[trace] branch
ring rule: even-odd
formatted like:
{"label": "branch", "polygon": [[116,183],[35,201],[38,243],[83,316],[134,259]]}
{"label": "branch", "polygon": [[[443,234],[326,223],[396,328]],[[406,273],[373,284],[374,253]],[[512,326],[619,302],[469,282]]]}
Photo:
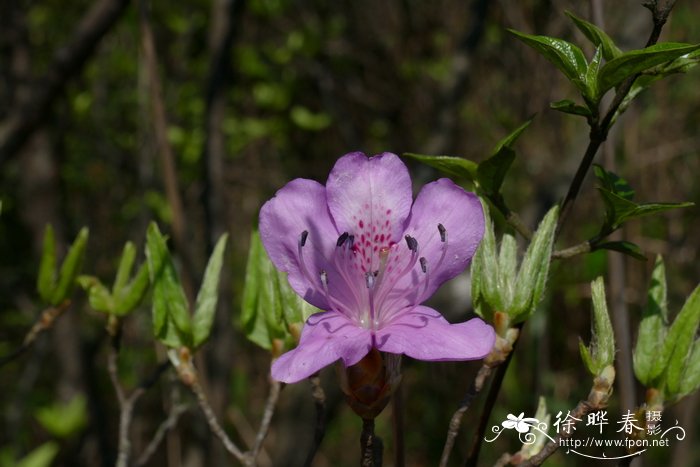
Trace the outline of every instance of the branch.
{"label": "branch", "polygon": [[312,445],[307,455],[304,465],[306,467],[310,467],[318,449],[321,444],[325,434],[326,424],[326,398],[318,373],[309,378],[312,388],[311,392],[316,411],[316,423],[314,433],[314,437]]}
{"label": "branch", "polygon": [[53,61],[46,75],[35,87],[27,102],[14,112],[0,131],[0,166],[19,151],[37,128],[42,124],[55,100],[63,91],[67,82],[75,75],[79,73],[95,51],[101,40],[117,22],[129,4],[129,0],[102,0],[95,3],[80,21],[75,33],[68,43],[55,51]]}
{"label": "branch", "polygon": [[382,458],[383,446],[381,438],[377,437],[374,431],[374,419],[363,419],[363,425],[360,439],[361,449],[361,467],[382,467]]}
{"label": "branch", "polygon": [[161,424],[156,431],[152,439],[137,460],[135,464],[136,467],[141,467],[147,464],[151,458],[156,452],[159,446],[165,437],[166,434],[176,426],[179,419],[189,408],[189,404],[178,404],[173,406],[167,418]]}
{"label": "branch", "polygon": [[[624,81],[619,87],[602,120],[598,122],[595,116],[590,121],[591,129],[589,143],[563,202],[557,229],[558,234],[570,212],[591,165],[600,146],[606,139],[615,117],[620,106],[630,90],[634,82],[642,73],[637,73]],[[648,47],[657,43],[662,29],[676,1],[670,0],[660,7],[658,0],[652,0],[643,5],[652,11],[653,28],[645,47]]]}
{"label": "branch", "polygon": [[40,334],[51,329],[58,318],[68,309],[71,304],[71,300],[66,300],[58,305],[44,309],[40,315],[39,319],[34,324],[26,335],[21,346],[16,349],[9,354],[0,358],[0,368],[19,357],[31,347]]}
{"label": "branch", "polygon": [[269,430],[270,424],[279,396],[281,388],[281,383],[275,380],[271,380],[270,392],[267,399],[260,427],[256,436],[254,445],[250,452],[246,453],[249,465],[255,465],[257,456],[258,456],[264,440]]}

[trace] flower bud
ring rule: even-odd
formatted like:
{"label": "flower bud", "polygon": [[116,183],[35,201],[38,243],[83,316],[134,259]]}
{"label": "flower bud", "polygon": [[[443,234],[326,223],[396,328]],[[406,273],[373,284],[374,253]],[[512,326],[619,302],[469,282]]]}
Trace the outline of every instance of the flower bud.
{"label": "flower bud", "polygon": [[400,379],[400,356],[391,354],[382,354],[373,347],[370,352],[361,360],[357,364],[347,367],[339,363],[337,368],[341,387],[346,396],[346,400],[355,413],[364,419],[374,419],[385,408],[389,401],[394,388],[398,386]]}

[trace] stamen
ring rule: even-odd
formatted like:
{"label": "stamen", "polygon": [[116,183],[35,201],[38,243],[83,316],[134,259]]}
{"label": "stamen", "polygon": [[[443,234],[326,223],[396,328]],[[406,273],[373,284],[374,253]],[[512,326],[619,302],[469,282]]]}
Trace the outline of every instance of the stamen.
{"label": "stamen", "polygon": [[326,271],[321,269],[320,276],[322,284],[327,291],[328,283],[328,276]]}
{"label": "stamen", "polygon": [[409,235],[406,235],[405,238],[407,245],[407,246],[413,253],[417,252],[418,244],[417,240]]}
{"label": "stamen", "polygon": [[372,289],[375,283],[375,274],[372,272],[367,272],[365,275],[366,284],[368,289]]}
{"label": "stamen", "polygon": [[308,235],[308,231],[306,230],[304,230],[301,234],[300,238],[299,243],[301,247],[305,246],[307,239]]}
{"label": "stamen", "polygon": [[345,243],[349,236],[349,232],[345,232],[341,235],[340,235],[336,243],[336,247],[340,247]]}
{"label": "stamen", "polygon": [[437,227],[440,234],[441,242],[445,243],[447,238],[447,233],[445,228],[440,222]]}
{"label": "stamen", "polygon": [[420,263],[421,269],[423,273],[427,273],[427,261],[425,257],[420,257],[419,261]]}
{"label": "stamen", "polygon": [[354,235],[349,235],[346,242],[347,248],[351,250],[354,245],[354,241],[355,237]]}

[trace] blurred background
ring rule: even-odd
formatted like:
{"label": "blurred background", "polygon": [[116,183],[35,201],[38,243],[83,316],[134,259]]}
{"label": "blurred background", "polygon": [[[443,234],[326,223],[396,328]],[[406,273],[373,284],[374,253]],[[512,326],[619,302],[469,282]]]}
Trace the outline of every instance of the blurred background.
{"label": "blurred background", "polygon": [[[534,122],[516,144],[518,155],[505,181],[505,198],[531,228],[565,193],[589,139],[585,120],[548,109],[551,101],[576,97],[576,91],[549,63],[511,36],[505,28],[565,38],[582,46],[589,58],[594,50],[564,14],[565,9],[602,26],[623,50],[643,47],[651,29],[650,14],[636,1],[446,1],[192,0],[176,2],[20,0],[0,6],[0,356],[15,349],[41,310],[34,287],[44,226],[51,222],[63,249],[84,225],[91,229],[85,271],[109,280],[123,245],[129,239],[142,248],[148,222],[155,219],[169,236],[186,289],[196,289],[215,239],[224,231],[231,234],[213,339],[203,348],[203,369],[213,406],[232,437],[245,446],[255,434],[268,389],[269,353],[246,341],[238,323],[249,236],[263,202],[292,177],[324,180],[337,158],[350,151],[443,154],[483,161],[497,141],[535,114]],[[89,309],[81,292],[75,304],[29,352],[0,370],[0,465],[9,465],[48,439],[61,446],[54,465],[85,466],[115,465],[119,409],[106,370],[105,317]],[[590,382],[579,357],[578,338],[590,339],[590,281],[599,274],[607,276],[610,308],[628,315],[633,343],[653,263],[599,252],[554,263],[547,299],[526,326],[489,425],[500,423],[508,413],[533,415],[539,395],[545,397],[552,412],[570,409],[589,392]],[[700,201],[699,171],[700,75],[695,71],[663,80],[637,99],[615,127],[598,162],[629,180],[639,201]],[[404,360],[403,391],[408,466],[437,465],[450,418],[479,364],[417,362]],[[638,244],[649,258],[665,255],[671,314],[677,311],[699,280],[697,206],[628,223],[622,237]],[[260,465],[302,465],[313,436],[315,413],[307,382],[285,387],[260,459]],[[230,461],[193,405],[147,466],[227,465]],[[357,465],[361,421],[345,406],[332,368],[321,373],[328,400],[328,429],[315,466]],[[151,337],[150,311],[147,306],[125,321],[121,362],[124,384],[133,388],[162,358]],[[139,402],[131,428],[135,460],[173,403],[192,398],[168,372]],[[669,425],[677,418],[689,437],[645,454],[644,465],[698,465],[697,394],[663,415]],[[603,206],[590,175],[561,234],[558,247],[572,246],[594,235],[602,222]],[[663,32],[662,40],[700,43],[700,3],[680,0]],[[446,287],[433,304],[452,320],[464,320],[470,310],[467,280]],[[70,430],[58,434],[38,413],[77,397],[85,402]],[[483,396],[467,415],[452,458],[455,466],[465,459]],[[516,437],[503,436],[498,443],[484,444],[481,464],[490,465],[503,453],[520,449]],[[385,463],[392,465],[391,409],[378,418],[378,434],[385,439]],[[440,175],[407,159],[417,188]],[[557,453],[547,465],[590,465],[573,456]],[[644,400],[641,386],[627,386],[625,404]],[[616,393],[608,414],[616,420],[626,409]]]}

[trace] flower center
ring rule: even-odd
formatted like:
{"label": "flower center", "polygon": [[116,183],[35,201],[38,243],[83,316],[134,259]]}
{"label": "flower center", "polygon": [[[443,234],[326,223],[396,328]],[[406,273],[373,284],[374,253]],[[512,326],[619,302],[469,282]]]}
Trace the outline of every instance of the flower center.
{"label": "flower center", "polygon": [[[302,231],[298,244],[298,254],[301,270],[314,291],[325,296],[330,309],[343,314],[358,325],[373,330],[382,329],[398,312],[418,306],[423,300],[431,280],[431,268],[434,272],[440,267],[446,255],[448,243],[446,229],[442,224],[438,224],[437,228],[441,245],[441,255],[436,264],[431,265],[425,257],[420,255],[420,247],[418,241],[410,235],[405,235],[405,245],[391,241],[385,246],[371,240],[356,242],[356,236],[345,232],[338,237],[325,269],[321,269],[317,274],[312,274],[309,268],[304,254],[309,231]],[[384,237],[381,241],[389,240]]]}

